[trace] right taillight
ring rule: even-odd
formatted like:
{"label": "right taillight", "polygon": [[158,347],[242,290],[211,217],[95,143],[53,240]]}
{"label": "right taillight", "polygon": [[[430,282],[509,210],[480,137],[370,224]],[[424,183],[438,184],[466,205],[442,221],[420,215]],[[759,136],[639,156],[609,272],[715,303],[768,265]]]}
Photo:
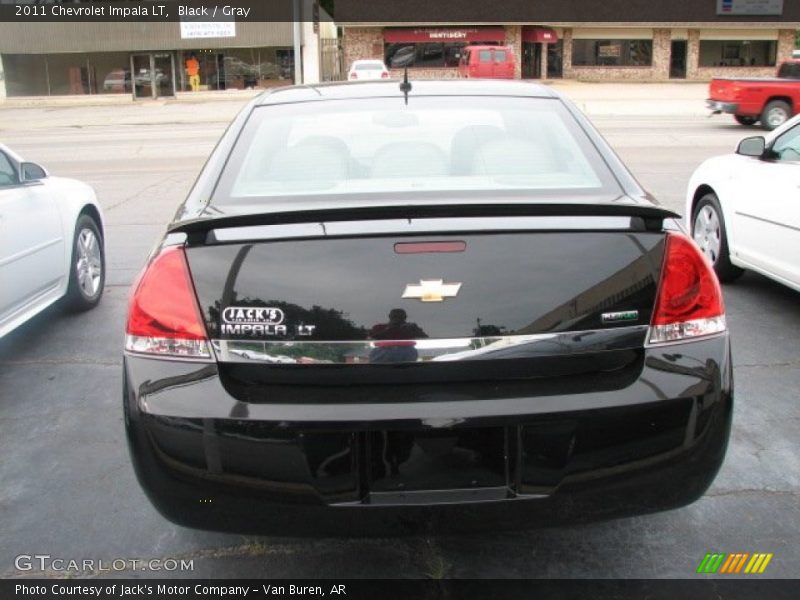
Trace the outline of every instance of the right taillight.
{"label": "right taillight", "polygon": [[125,347],[127,351],[157,356],[207,359],[211,357],[207,336],[197,303],[183,247],[170,247],[163,250],[146,266],[134,288],[129,305]]}
{"label": "right taillight", "polygon": [[666,246],[656,303],[650,326],[649,343],[654,344],[672,342],[716,334],[726,330],[725,313],[721,289],[717,278],[710,264],[693,242],[683,234],[670,232],[666,235]]}

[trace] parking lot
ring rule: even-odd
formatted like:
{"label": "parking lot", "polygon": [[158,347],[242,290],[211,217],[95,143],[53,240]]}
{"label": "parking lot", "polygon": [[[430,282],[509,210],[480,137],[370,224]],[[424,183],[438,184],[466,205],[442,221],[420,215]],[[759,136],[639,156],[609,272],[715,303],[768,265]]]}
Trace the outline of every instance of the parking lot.
{"label": "parking lot", "polygon": [[[52,174],[79,178],[94,186],[106,215],[108,272],[105,295],[98,309],[78,315],[65,314],[55,306],[0,342],[0,577],[37,575],[14,570],[14,558],[21,554],[44,554],[67,559],[193,559],[194,571],[181,573],[150,572],[147,576],[242,577],[636,577],[691,577],[707,552],[774,552],[767,577],[795,577],[800,563],[800,367],[800,295],[751,272],[724,289],[735,363],[736,403],[732,441],[722,471],[705,497],[687,508],[660,514],[576,527],[460,536],[424,536],[396,539],[307,539],[225,535],[184,529],[166,522],[151,506],[137,484],[126,452],[121,405],[121,350],[128,289],[148,253],[186,193],[209,151],[242,102],[227,101],[185,105],[159,103],[128,106],[0,109],[0,140],[28,159],[43,164]],[[748,131],[724,116],[711,120],[699,115],[602,114],[592,118],[638,179],[667,207],[682,213],[686,181],[695,167],[707,157],[730,151]]]}

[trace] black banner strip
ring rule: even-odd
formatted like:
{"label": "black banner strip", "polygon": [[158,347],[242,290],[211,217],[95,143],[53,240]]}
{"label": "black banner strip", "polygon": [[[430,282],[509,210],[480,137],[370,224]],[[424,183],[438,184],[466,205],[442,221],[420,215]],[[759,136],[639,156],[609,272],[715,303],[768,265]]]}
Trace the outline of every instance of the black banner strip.
{"label": "black banner strip", "polygon": [[[784,23],[793,30],[800,21],[800,1],[785,0],[781,9],[776,10],[770,5],[759,14],[739,14],[719,11],[716,0],[673,2],[655,2],[647,0],[505,0],[501,3],[465,1],[453,2],[422,0],[336,0],[323,4],[333,12],[332,17],[338,25],[375,24],[459,24],[614,23],[670,23],[672,27],[680,24],[719,23]],[[38,1],[21,0],[17,2],[0,3],[0,22],[169,22],[188,21],[285,22],[297,20],[312,21],[326,15],[313,5],[317,0],[86,0],[81,1],[51,0]]]}
{"label": "black banner strip", "polygon": [[747,600],[764,597],[773,600],[795,600],[800,590],[797,580],[754,579],[750,576],[732,576],[726,579],[699,577],[689,580],[361,580],[147,580],[127,579],[81,580],[25,579],[0,581],[0,596],[3,600],[18,599],[55,600],[102,599],[182,600],[187,599],[253,600],[276,599],[308,600],[321,598],[355,600],[387,600],[394,597],[412,600],[442,599],[457,600],[474,598],[484,600],[506,598],[549,600],[591,599],[596,600],[626,599],[669,600],[680,599]]}

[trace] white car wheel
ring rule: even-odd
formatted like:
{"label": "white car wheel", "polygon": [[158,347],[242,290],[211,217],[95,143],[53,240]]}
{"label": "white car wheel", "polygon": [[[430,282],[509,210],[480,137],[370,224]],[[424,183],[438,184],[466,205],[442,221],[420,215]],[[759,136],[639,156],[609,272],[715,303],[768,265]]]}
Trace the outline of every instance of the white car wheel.
{"label": "white car wheel", "polygon": [[721,231],[719,218],[714,208],[711,204],[706,204],[697,212],[693,229],[693,236],[695,241],[713,265],[716,263],[719,257],[721,242]]}
{"label": "white car wheel", "polygon": [[87,215],[81,215],[76,224],[70,268],[69,285],[66,300],[68,306],[74,310],[87,310],[95,306],[102,296],[105,277],[105,261],[102,238],[97,225],[93,219]]}
{"label": "white car wheel", "polygon": [[727,282],[735,280],[743,273],[742,269],[733,265],[730,260],[726,229],[723,213],[717,197],[714,193],[708,193],[699,200],[694,210],[692,222],[692,237],[712,265],[720,281]]}

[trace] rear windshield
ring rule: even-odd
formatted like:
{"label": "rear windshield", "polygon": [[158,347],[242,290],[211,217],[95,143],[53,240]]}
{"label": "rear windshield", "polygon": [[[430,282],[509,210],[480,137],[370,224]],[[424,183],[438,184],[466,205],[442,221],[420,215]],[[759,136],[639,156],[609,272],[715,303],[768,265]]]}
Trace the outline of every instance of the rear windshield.
{"label": "rear windshield", "polygon": [[782,78],[795,79],[800,79],[800,62],[798,63],[786,63],[782,64],[779,70],[778,77]]}
{"label": "rear windshield", "polygon": [[619,189],[591,141],[559,100],[538,98],[481,97],[411,97],[406,107],[401,97],[327,101],[263,106],[255,108],[239,137],[222,174],[212,202],[217,205],[291,196],[351,195],[368,194],[527,190],[551,193],[556,190],[588,195]]}
{"label": "rear windshield", "polygon": [[384,67],[382,63],[357,63],[355,66],[355,70],[359,71],[370,70],[383,70]]}

